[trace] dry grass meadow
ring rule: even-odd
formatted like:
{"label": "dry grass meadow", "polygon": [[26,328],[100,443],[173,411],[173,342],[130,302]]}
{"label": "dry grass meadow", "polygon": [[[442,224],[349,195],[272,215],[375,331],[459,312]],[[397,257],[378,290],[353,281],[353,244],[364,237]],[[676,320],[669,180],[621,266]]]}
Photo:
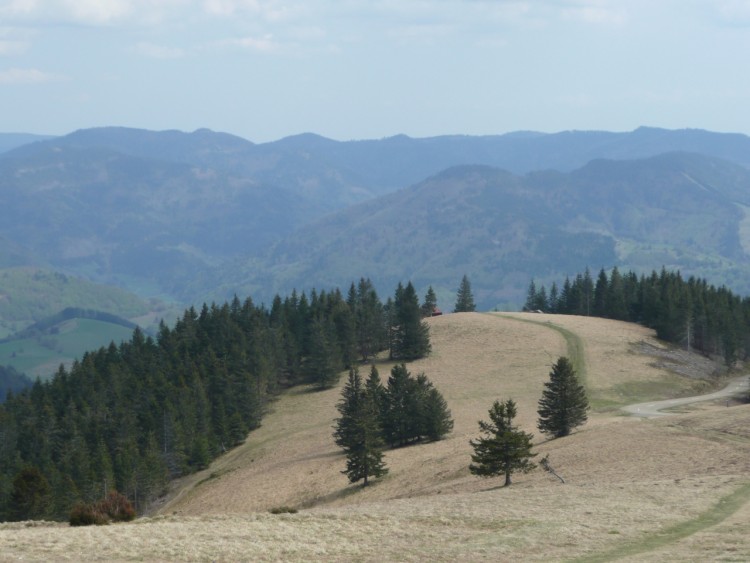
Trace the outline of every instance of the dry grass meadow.
{"label": "dry grass meadow", "polygon": [[[341,471],[345,461],[330,438],[341,388],[319,393],[300,388],[284,394],[245,444],[223,456],[205,471],[182,480],[152,514],[129,524],[82,528],[46,523],[0,524],[0,560],[211,561],[604,561],[750,561],[750,405],[703,404],[675,416],[646,420],[623,416],[617,406],[646,400],[707,392],[713,387],[701,378],[715,368],[703,359],[683,353],[673,353],[653,338],[651,332],[635,325],[599,319],[533,314],[450,314],[430,320],[434,353],[408,367],[413,374],[424,371],[445,396],[455,420],[454,432],[444,441],[386,452],[390,473],[367,488],[349,485]],[[552,363],[561,355],[573,356],[585,379],[593,407],[588,423],[568,438],[550,441],[537,434],[536,448],[566,480],[565,485],[540,470],[516,477],[511,488],[500,488],[501,479],[479,479],[469,474],[469,439],[478,435],[477,425],[495,399],[514,398],[519,406],[519,425],[535,432],[537,402]],[[271,514],[271,508],[293,507],[298,513]],[[377,365],[386,380],[391,365],[382,361]]]}

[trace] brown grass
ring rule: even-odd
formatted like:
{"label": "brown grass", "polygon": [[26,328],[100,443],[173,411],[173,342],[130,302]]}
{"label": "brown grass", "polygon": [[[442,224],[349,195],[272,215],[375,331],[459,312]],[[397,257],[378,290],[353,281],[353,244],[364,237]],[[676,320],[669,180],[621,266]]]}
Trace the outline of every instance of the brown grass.
{"label": "brown grass", "polygon": [[[453,314],[431,320],[434,354],[408,367],[414,373],[424,371],[445,396],[456,420],[453,434],[447,440],[386,452],[390,474],[366,489],[349,485],[341,471],[345,461],[330,437],[340,389],[318,393],[299,388],[286,393],[244,445],[220,458],[206,471],[183,480],[175,494],[158,508],[158,515],[130,524],[83,530],[54,526],[0,525],[0,558],[134,560],[319,560],[334,561],[427,560],[562,560],[620,549],[662,530],[699,519],[744,483],[750,467],[750,406],[704,408],[694,413],[650,421],[627,418],[614,411],[592,413],[588,424],[570,437],[549,442],[537,435],[537,448],[566,480],[565,486],[543,471],[517,477],[511,489],[499,489],[500,480],[482,480],[469,475],[469,438],[477,436],[477,423],[495,399],[512,397],[519,403],[519,423],[528,431],[535,431],[536,405],[551,364],[568,349],[562,334],[546,323],[556,324],[583,339],[589,392],[614,404],[649,394],[657,381],[660,394],[680,393],[706,385],[693,379],[675,375],[656,365],[653,357],[637,353],[639,343],[661,346],[645,328],[613,321],[544,315],[517,315],[528,323],[505,315]],[[729,540],[737,554],[747,554],[748,542],[734,536],[741,531],[747,535],[747,506],[733,516],[653,551],[680,561],[717,557],[720,544]],[[271,514],[267,511],[282,506],[303,509],[297,514]],[[388,377],[389,364],[380,363],[381,377]]]}

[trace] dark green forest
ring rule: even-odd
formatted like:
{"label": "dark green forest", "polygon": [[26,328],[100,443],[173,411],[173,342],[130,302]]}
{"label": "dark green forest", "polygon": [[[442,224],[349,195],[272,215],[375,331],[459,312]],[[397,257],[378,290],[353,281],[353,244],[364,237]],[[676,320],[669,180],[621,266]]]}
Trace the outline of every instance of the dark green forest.
{"label": "dark green forest", "polygon": [[340,372],[385,350],[396,360],[411,360],[429,353],[429,335],[413,285],[398,285],[393,298],[382,304],[370,280],[362,279],[345,296],[338,290],[276,296],[269,308],[255,305],[251,299],[188,309],[171,328],[162,323],[154,338],[136,328],[130,341],[87,353],[68,370],[61,366],[49,383],[36,382],[29,390],[10,394],[0,409],[0,520],[20,520],[30,518],[67,519],[72,507],[79,501],[94,502],[114,489],[124,494],[140,512],[164,491],[170,479],[205,468],[216,457],[242,442],[249,431],[260,425],[266,406],[283,387],[310,383],[312,391],[336,385]]}
{"label": "dark green forest", "polygon": [[571,280],[568,276],[560,287],[554,282],[549,290],[545,286],[537,287],[533,280],[530,284],[524,310],[601,317],[638,323],[655,330],[658,338],[706,355],[722,358],[729,367],[737,360],[746,360],[750,355],[750,298],[739,297],[723,286],[717,287],[695,277],[683,278],[679,271],[654,271],[649,275],[638,275],[632,271],[622,274],[616,267],[608,274],[602,269],[594,280],[588,270]]}

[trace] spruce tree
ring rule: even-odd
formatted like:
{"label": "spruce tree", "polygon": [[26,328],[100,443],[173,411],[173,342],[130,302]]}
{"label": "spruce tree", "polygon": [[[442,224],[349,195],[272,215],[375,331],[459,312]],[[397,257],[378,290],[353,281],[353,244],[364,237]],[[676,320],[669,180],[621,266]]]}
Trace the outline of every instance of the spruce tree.
{"label": "spruce tree", "polygon": [[395,293],[393,317],[394,324],[391,333],[391,358],[399,360],[412,360],[426,356],[430,351],[431,347],[429,339],[429,327],[422,319],[418,298],[412,283],[408,282],[405,288],[400,282]]}
{"label": "spruce tree", "polygon": [[474,301],[470,282],[466,274],[464,275],[457,291],[456,304],[455,302],[454,312],[474,312],[476,308]]}
{"label": "spruce tree", "polygon": [[363,479],[363,485],[367,487],[370,477],[380,477],[388,472],[383,459],[383,446],[378,409],[374,397],[366,392],[357,368],[349,371],[349,378],[342,394],[342,399],[336,407],[342,415],[337,421],[334,437],[337,443],[344,451],[347,457],[346,468],[342,473],[346,474],[352,484]]}
{"label": "spruce tree", "polygon": [[335,429],[333,434],[335,442],[340,448],[346,448],[352,441],[355,434],[355,425],[358,414],[361,409],[361,404],[364,397],[364,390],[361,377],[356,367],[349,370],[348,379],[342,391],[342,397],[336,407],[341,416],[336,419]]}
{"label": "spruce tree", "polygon": [[383,432],[386,440],[392,447],[405,445],[419,438],[418,403],[417,385],[403,363],[393,366],[387,385],[385,397],[385,405],[383,421]]}
{"label": "spruce tree", "polygon": [[436,441],[440,440],[452,431],[454,423],[446,402],[442,395],[433,385],[423,373],[417,376],[416,381],[418,397],[419,435],[431,441]]}
{"label": "spruce tree", "polygon": [[430,285],[425,295],[424,301],[421,306],[422,317],[431,317],[435,312],[437,308],[437,300],[436,295],[431,285]]}
{"label": "spruce tree", "polygon": [[541,432],[549,434],[556,438],[569,435],[572,429],[585,423],[587,419],[588,402],[584,389],[579,383],[574,369],[567,357],[560,357],[550,373],[550,380],[545,383],[545,389],[539,402],[538,414],[539,414],[538,428]]}
{"label": "spruce tree", "polygon": [[504,402],[495,401],[489,412],[490,422],[479,421],[480,430],[485,436],[469,441],[475,452],[471,457],[473,462],[470,466],[471,473],[482,477],[505,476],[504,486],[511,486],[511,474],[518,472],[526,473],[535,468],[535,464],[529,460],[537,454],[531,451],[532,445],[532,435],[519,429],[512,423],[517,414],[517,408],[515,403],[511,398]]}

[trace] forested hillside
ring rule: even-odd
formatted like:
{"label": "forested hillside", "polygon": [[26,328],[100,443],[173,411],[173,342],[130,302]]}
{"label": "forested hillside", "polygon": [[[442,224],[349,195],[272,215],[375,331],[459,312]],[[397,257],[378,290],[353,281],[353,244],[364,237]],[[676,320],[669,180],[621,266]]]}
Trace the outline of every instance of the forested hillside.
{"label": "forested hillside", "polygon": [[248,431],[260,425],[266,404],[282,387],[303,383],[322,389],[334,385],[342,369],[387,348],[394,359],[407,360],[421,357],[429,351],[429,335],[421,317],[418,299],[411,283],[398,285],[393,298],[382,304],[370,281],[363,279],[352,285],[345,299],[339,291],[292,294],[286,298],[276,297],[270,308],[255,305],[251,299],[187,310],[172,329],[163,323],[155,339],[136,329],[130,341],[86,354],[68,370],[61,367],[50,383],[37,383],[27,392],[10,396],[0,410],[0,515],[1,519],[66,518],[75,501],[96,501],[108,488],[122,491],[140,510],[163,491],[168,479],[204,468],[216,456],[243,441]]}
{"label": "forested hillside", "polygon": [[717,287],[692,276],[685,280],[679,272],[663,270],[640,276],[632,271],[622,274],[616,266],[608,275],[602,268],[595,281],[588,270],[572,279],[566,278],[562,285],[554,281],[549,290],[543,284],[539,287],[532,281],[529,287],[524,308],[531,311],[592,316],[635,322],[654,329],[659,338],[708,355],[722,357],[729,367],[737,360],[746,360],[750,355],[750,298],[738,296],[724,286]]}

